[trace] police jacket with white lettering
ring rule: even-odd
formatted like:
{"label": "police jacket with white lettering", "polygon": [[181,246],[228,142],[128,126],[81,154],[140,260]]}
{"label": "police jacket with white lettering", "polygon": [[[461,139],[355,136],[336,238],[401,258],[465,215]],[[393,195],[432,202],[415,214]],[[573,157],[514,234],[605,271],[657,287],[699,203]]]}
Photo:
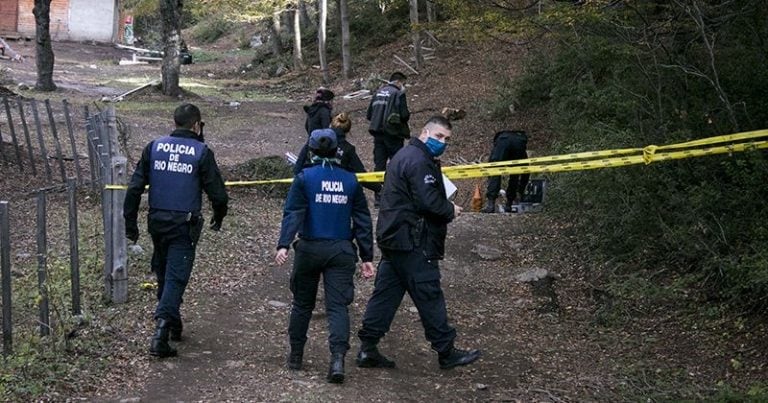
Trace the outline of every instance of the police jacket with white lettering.
{"label": "police jacket with white lettering", "polygon": [[396,153],[387,166],[381,198],[376,232],[377,242],[381,250],[406,251],[422,248],[427,259],[442,259],[444,252],[444,246],[448,223],[454,219],[454,206],[446,197],[439,160],[432,158],[423,142],[417,138],[412,138],[409,144]]}
{"label": "police jacket with white lettering", "polygon": [[359,256],[365,263],[373,260],[373,246],[372,223],[366,200],[355,175],[335,164],[325,163],[306,168],[294,178],[285,203],[278,248],[288,248],[296,235],[305,240],[356,240]]}
{"label": "police jacket with white lettering", "polygon": [[136,223],[140,201],[146,185],[149,185],[149,199],[150,215],[158,211],[166,211],[186,215],[190,213],[199,218],[201,207],[201,192],[205,191],[210,201],[215,219],[220,219],[226,216],[228,208],[228,196],[213,153],[205,144],[197,140],[197,134],[187,129],[177,129],[169,135],[150,142],[144,149],[129,184],[124,203],[124,217],[127,223]]}
{"label": "police jacket with white lettering", "polygon": [[[395,85],[390,83],[379,88],[371,99],[367,111],[367,118],[370,122],[369,129],[369,133],[375,136],[383,134],[391,135],[404,138],[410,138],[410,131],[408,128],[408,123],[410,116],[407,104],[407,99],[406,94]],[[397,114],[397,119],[392,120],[392,114]]]}

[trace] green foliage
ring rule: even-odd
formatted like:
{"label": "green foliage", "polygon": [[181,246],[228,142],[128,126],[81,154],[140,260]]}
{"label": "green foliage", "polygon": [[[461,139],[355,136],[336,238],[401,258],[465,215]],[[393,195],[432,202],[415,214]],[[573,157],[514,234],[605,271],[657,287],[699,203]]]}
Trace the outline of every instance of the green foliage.
{"label": "green foliage", "polygon": [[[350,2],[349,5],[351,46],[352,52],[356,54],[391,42],[403,35],[409,28],[409,11],[408,2],[402,1],[394,2],[382,13],[376,2],[370,1]],[[340,49],[340,34],[334,29],[329,29],[329,49]]]}
{"label": "green foliage", "polygon": [[191,33],[192,37],[202,43],[210,43],[215,41],[231,31],[234,25],[229,17],[222,13],[217,13],[201,21],[201,22],[194,26]]}
{"label": "green foliage", "polygon": [[[503,92],[500,98],[519,102],[522,107],[548,105],[559,138],[554,152],[570,152],[672,143],[768,126],[765,93],[768,89],[768,74],[765,70],[765,45],[760,38],[768,29],[766,10],[755,1],[742,0],[717,24],[710,18],[722,12],[717,5],[701,5],[701,12],[657,1],[638,6],[558,8],[525,17],[534,26],[547,26],[554,49],[532,54],[514,94]],[[764,224],[768,218],[768,207],[764,202],[768,193],[763,183],[768,175],[766,152],[751,152],[729,156],[709,157],[635,167],[556,175],[549,198],[553,212],[573,223],[582,247],[622,265],[625,271],[644,270],[660,272],[671,269],[695,277],[725,300],[758,308],[768,306],[768,255],[764,247],[768,242]],[[704,34],[698,28],[696,18],[704,18]]]}
{"label": "green foliage", "polygon": [[[233,176],[240,180],[251,181],[266,180],[278,178],[293,178],[292,166],[287,163],[282,157],[276,156],[268,156],[270,157],[255,158],[237,166],[228,176]],[[259,188],[269,196],[277,198],[284,198],[287,194],[290,184],[281,184],[267,185]]]}
{"label": "green foliage", "polygon": [[746,392],[741,392],[728,385],[719,386],[716,394],[712,397],[711,401],[718,403],[755,403],[768,401],[768,386],[759,383],[752,385]]}
{"label": "green foliage", "polygon": [[40,298],[37,282],[37,264],[31,259],[15,266],[20,276],[14,277],[13,300],[13,353],[3,358],[3,363],[0,367],[0,401],[59,401],[61,395],[77,396],[89,391],[83,390],[74,390],[72,385],[88,387],[88,379],[95,379],[102,375],[104,347],[109,345],[111,335],[105,334],[99,326],[92,326],[99,319],[92,317],[93,306],[102,304],[102,274],[103,255],[100,242],[92,242],[87,235],[97,231],[101,221],[99,212],[92,214],[86,209],[79,211],[80,239],[80,275],[82,316],[76,317],[72,315],[69,254],[56,249],[68,247],[66,242],[60,243],[56,240],[67,239],[67,226],[55,221],[68,215],[57,210],[53,202],[49,206],[49,248],[45,288],[50,312],[50,336],[40,336],[37,318]]}

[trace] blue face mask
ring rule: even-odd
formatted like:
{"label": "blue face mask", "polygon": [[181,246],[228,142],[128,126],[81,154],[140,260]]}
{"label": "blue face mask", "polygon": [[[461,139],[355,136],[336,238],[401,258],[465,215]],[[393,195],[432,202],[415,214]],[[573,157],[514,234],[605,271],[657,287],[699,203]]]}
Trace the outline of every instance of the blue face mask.
{"label": "blue face mask", "polygon": [[433,157],[437,157],[443,154],[448,144],[439,141],[432,137],[429,137],[425,143],[426,146]]}

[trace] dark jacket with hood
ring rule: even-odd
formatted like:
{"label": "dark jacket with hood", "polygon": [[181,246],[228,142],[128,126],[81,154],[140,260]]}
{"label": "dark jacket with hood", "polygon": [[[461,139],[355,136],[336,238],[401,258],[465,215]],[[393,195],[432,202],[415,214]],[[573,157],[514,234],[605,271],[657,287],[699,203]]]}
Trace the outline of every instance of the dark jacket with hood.
{"label": "dark jacket with hood", "polygon": [[313,131],[317,129],[321,129],[330,128],[331,120],[332,111],[329,103],[321,101],[317,101],[312,104],[304,106],[304,110],[307,115],[305,123],[305,128],[308,135]]}
{"label": "dark jacket with hood", "polygon": [[393,83],[388,83],[378,89],[372,98],[367,110],[366,116],[370,123],[369,128],[369,133],[375,136],[386,134],[406,139],[410,137],[410,132],[408,125],[410,114],[407,104],[407,98],[405,92]]}
{"label": "dark jacket with hood", "polygon": [[[336,134],[338,147],[337,152],[337,157],[340,162],[340,166],[346,170],[355,173],[360,173],[367,172],[362,162],[356,152],[356,147],[346,140],[346,134],[342,129],[336,128],[332,128]],[[312,165],[309,152],[308,144],[305,143],[297,157],[297,161],[294,167],[294,176],[303,170],[302,169]],[[365,182],[360,182],[362,186],[375,192],[381,191],[381,183]]]}

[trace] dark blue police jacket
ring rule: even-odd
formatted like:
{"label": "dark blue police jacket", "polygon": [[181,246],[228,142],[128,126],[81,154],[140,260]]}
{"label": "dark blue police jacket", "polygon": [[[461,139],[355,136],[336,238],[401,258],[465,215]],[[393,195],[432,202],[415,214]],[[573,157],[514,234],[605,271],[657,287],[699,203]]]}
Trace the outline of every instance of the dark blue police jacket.
{"label": "dark blue police jacket", "polygon": [[359,186],[355,174],[338,167],[317,165],[303,170],[304,178],[304,193],[308,203],[307,213],[299,237],[306,239],[327,239],[352,240],[352,233],[350,222],[353,206],[353,201]]}
{"label": "dark blue police jacket", "polygon": [[201,208],[201,186],[199,176],[199,164],[206,148],[206,144],[191,138],[166,136],[156,140],[151,145],[150,155],[149,194],[149,207],[155,209],[186,212],[199,212]]}

